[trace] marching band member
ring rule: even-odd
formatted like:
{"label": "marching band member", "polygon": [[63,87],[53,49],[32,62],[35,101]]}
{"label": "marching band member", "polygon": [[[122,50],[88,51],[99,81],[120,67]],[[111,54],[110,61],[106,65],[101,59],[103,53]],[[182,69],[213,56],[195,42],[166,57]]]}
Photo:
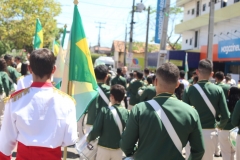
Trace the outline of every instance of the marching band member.
{"label": "marching band member", "polygon": [[[200,117],[205,147],[205,152],[202,160],[213,160],[213,156],[215,151],[215,146],[217,138],[217,133],[215,128],[223,129],[229,120],[230,116],[227,106],[226,99],[223,90],[219,87],[213,84],[208,81],[211,76],[212,78],[213,72],[213,66],[211,61],[205,59],[200,61],[198,67],[197,72],[199,80],[198,83],[191,86],[185,90],[183,97],[184,102],[195,107]],[[188,155],[190,148],[189,144],[186,147],[186,160],[188,157]],[[220,121],[217,125],[216,118],[219,114],[221,115]]]}
{"label": "marching band member", "polygon": [[[99,136],[100,136],[98,144],[98,148],[96,160],[122,160],[122,151],[119,147],[119,142],[121,138],[122,132],[124,130],[129,114],[128,110],[121,106],[121,102],[124,98],[125,94],[125,89],[123,86],[116,84],[111,87],[110,94],[110,100],[113,106],[112,105],[113,108],[106,106],[107,107],[102,107],[100,112],[99,113],[93,126],[93,129],[88,136],[88,141],[91,141],[95,139]],[[122,128],[120,129],[118,125],[116,116],[112,113],[112,109],[115,109],[116,113],[118,116],[119,120],[119,124],[120,124]]]}
{"label": "marching band member", "polygon": [[[189,140],[191,147],[191,160],[201,160],[204,153],[204,148],[200,120],[196,110],[187,104],[177,99],[174,95],[175,88],[178,87],[179,69],[174,64],[166,63],[157,69],[155,84],[157,95],[153,100],[136,104],[131,111],[126,127],[121,139],[120,144],[121,149],[125,152],[126,156],[132,156],[136,160],[153,160],[157,159],[168,160],[184,160],[182,154],[182,150]],[[134,148],[137,141],[139,142],[137,151],[134,154]]]}
{"label": "marching band member", "polygon": [[34,50],[30,57],[30,71],[33,77],[33,82],[30,87],[16,92],[8,99],[6,103],[2,128],[0,134],[0,160],[10,160],[12,151],[17,143],[17,160],[40,160],[44,159],[61,160],[61,146],[65,147],[74,144],[77,139],[77,131],[75,101],[70,96],[54,88],[52,85],[50,77],[56,71],[55,62],[56,60],[52,52],[47,49]]}

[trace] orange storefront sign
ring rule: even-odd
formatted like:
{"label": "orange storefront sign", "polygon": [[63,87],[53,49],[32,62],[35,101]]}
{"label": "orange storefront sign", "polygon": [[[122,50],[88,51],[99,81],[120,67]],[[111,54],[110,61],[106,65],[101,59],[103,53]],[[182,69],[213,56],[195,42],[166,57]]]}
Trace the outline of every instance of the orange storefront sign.
{"label": "orange storefront sign", "polygon": [[[221,62],[225,61],[223,62],[230,61],[240,61],[240,58],[218,58],[218,44],[214,44],[213,47],[213,61]],[[202,46],[201,48],[200,55],[200,59],[206,59],[207,57],[207,46]]]}

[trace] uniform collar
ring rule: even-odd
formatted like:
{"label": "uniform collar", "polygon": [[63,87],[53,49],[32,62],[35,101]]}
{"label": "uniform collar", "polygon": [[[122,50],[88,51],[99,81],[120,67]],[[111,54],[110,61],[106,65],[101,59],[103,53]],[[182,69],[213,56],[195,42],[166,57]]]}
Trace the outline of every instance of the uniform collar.
{"label": "uniform collar", "polygon": [[198,81],[198,83],[206,83],[210,81],[207,80],[202,80]]}
{"label": "uniform collar", "polygon": [[155,98],[162,97],[170,97],[175,98],[177,97],[173,94],[169,93],[165,92],[167,93],[162,93],[157,95]]}
{"label": "uniform collar", "polygon": [[112,106],[118,107],[122,107],[121,104],[115,104]]}
{"label": "uniform collar", "polygon": [[53,87],[52,83],[48,82],[33,82],[31,85],[31,87],[35,87],[39,88],[44,87]]}

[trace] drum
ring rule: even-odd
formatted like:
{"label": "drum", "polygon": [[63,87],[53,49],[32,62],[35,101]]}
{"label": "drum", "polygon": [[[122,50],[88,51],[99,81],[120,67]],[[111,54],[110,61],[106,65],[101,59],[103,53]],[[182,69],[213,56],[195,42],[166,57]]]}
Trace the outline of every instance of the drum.
{"label": "drum", "polygon": [[240,128],[236,127],[235,128],[229,131],[229,140],[231,145],[236,152],[236,141],[239,129]]}
{"label": "drum", "polygon": [[79,156],[80,156],[80,160],[95,160],[95,157],[97,153],[97,149],[98,139],[95,140],[90,142],[89,144],[87,141],[87,135],[89,134],[85,134],[82,138],[83,139],[80,139],[78,143],[75,144],[75,147],[78,152]]}

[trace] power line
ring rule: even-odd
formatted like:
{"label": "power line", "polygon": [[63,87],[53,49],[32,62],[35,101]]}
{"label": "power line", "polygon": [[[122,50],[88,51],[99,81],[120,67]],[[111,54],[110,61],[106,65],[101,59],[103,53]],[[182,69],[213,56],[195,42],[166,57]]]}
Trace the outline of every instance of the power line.
{"label": "power line", "polygon": [[106,24],[107,23],[99,22],[95,22],[99,24],[100,25],[96,27],[99,28],[98,42],[98,52],[99,54],[100,44],[100,37],[101,39],[100,35],[101,29],[105,27],[102,27],[102,24]]}

